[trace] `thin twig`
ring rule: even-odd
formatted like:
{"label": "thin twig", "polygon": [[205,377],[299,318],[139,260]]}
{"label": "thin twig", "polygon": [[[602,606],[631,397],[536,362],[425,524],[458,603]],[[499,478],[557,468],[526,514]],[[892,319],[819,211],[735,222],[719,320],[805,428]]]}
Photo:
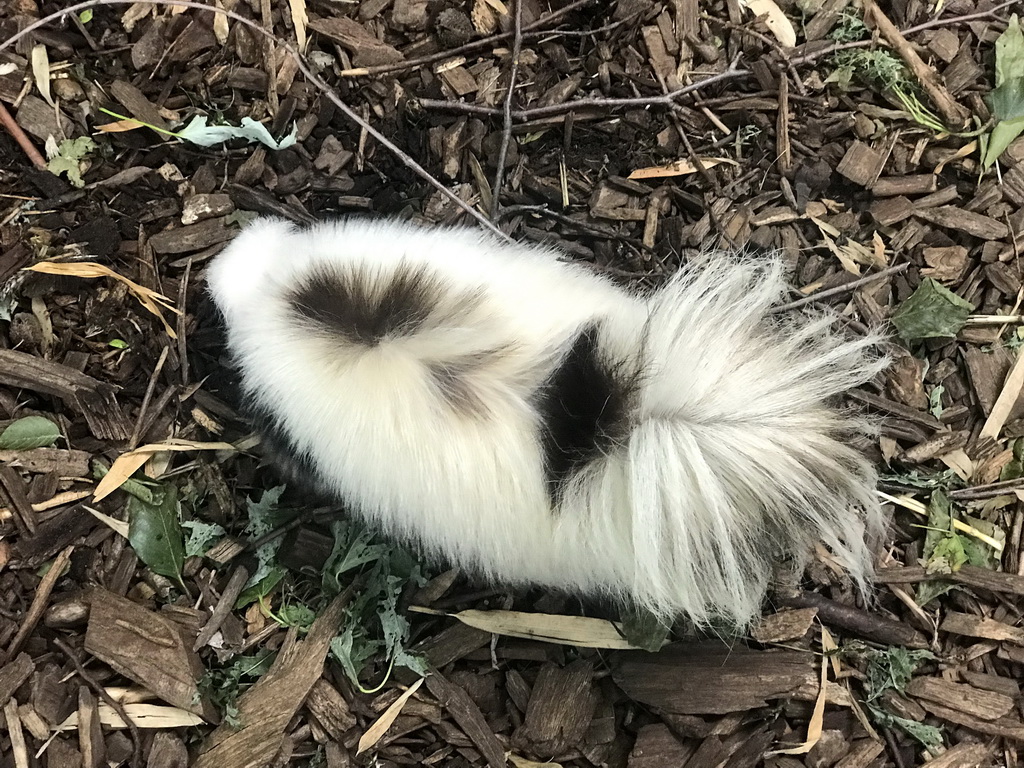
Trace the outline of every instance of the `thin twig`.
{"label": "thin twig", "polygon": [[[399,62],[343,70],[338,74],[343,77],[360,77],[397,72],[441,61],[455,58],[464,54],[487,48],[496,43],[505,41],[513,36],[514,32],[504,32],[469,42],[454,48]],[[555,30],[538,30],[579,8],[594,2],[594,0],[575,0],[564,7],[543,16],[522,28],[524,37],[537,37],[552,34]],[[594,34],[602,30],[591,30]]]}
{"label": "thin twig", "polygon": [[496,223],[500,206],[500,198],[504,177],[505,164],[512,133],[512,108],[522,43],[522,8],[523,0],[514,0],[514,33],[508,84],[503,106],[503,131],[497,159],[497,164],[492,192],[491,207],[491,219]]}
{"label": "thin twig", "polygon": [[0,43],[0,53],[37,29],[68,16],[94,7],[128,5],[140,2],[152,5],[182,7],[221,14],[264,36],[272,39],[293,58],[299,71],[318,89],[351,121],[364,130],[398,158],[403,164],[452,201],[461,209],[503,240],[510,241],[508,237],[496,227],[482,214],[438,180],[410,156],[360,116],[339,97],[328,84],[309,67],[303,57],[287,42],[278,38],[258,24],[231,11],[192,0],[86,0],[48,15],[35,21]]}
{"label": "thin twig", "polygon": [[47,166],[46,161],[27,135],[4,105],[0,102],[0,123],[9,133],[28,158],[37,169],[45,170]]}
{"label": "thin twig", "polygon": [[112,708],[125,724],[131,735],[133,746],[132,767],[137,768],[142,767],[142,743],[138,727],[128,715],[122,704],[113,698],[106,690],[84,667],[71,647],[61,637],[55,637],[53,641],[67,657],[75,667],[78,674],[82,679],[96,694],[102,700]]}
{"label": "thin twig", "polygon": [[[540,107],[512,111],[512,119],[521,122],[588,108],[607,110],[623,107],[672,106],[682,97],[718,83],[751,75],[750,71],[731,67],[729,69],[664,94],[641,97],[619,98],[586,98]],[[486,115],[499,115],[503,112],[496,108],[442,100],[420,99],[416,102],[422,107],[428,109],[435,109]]]}
{"label": "thin twig", "polygon": [[901,273],[910,267],[910,263],[903,263],[830,289],[814,293],[804,298],[774,308],[771,312],[778,313],[792,310],[820,300],[834,296],[851,292],[861,286],[889,276]]}
{"label": "thin twig", "polygon": [[[902,30],[904,37],[929,29],[940,27],[951,26],[972,21],[990,18],[1000,11],[1020,2],[1022,0],[1005,0],[1005,2],[988,10],[942,19],[936,19]],[[843,50],[855,48],[874,46],[876,41],[872,39],[863,40],[837,44],[790,59],[791,64],[800,64],[807,63]]]}

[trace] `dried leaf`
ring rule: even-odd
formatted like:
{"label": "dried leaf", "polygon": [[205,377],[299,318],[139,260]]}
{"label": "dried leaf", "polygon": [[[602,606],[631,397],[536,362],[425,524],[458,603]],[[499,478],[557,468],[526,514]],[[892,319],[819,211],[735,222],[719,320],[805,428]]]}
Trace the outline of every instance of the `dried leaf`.
{"label": "dried leaf", "polygon": [[46,48],[44,44],[38,44],[32,47],[31,56],[31,63],[35,84],[38,90],[46,102],[52,106],[56,106],[51,94],[50,83],[50,65]]}
{"label": "dried leaf", "polygon": [[[665,165],[642,168],[634,171],[627,178],[636,179],[661,178],[693,174],[698,172],[696,164],[688,158],[684,158]],[[733,159],[722,157],[700,157],[701,164],[708,169],[724,163],[734,165],[738,165]]]}
{"label": "dried leaf", "polygon": [[177,339],[176,333],[167,322],[161,312],[161,308],[176,314],[181,313],[166,297],[123,276],[103,265],[93,262],[40,262],[25,269],[48,274],[87,278],[111,277],[125,284],[145,309],[153,314],[161,321],[168,336]]}
{"label": "dried leaf", "polygon": [[743,4],[758,17],[765,16],[765,23],[769,30],[776,38],[783,47],[794,47],[798,39],[793,25],[780,8],[773,0],[743,0]]}
{"label": "dried leaf", "polygon": [[308,18],[305,0],[289,0],[289,4],[292,18],[295,29],[299,53],[304,53],[307,43],[307,28]]}
{"label": "dried leaf", "polygon": [[398,717],[408,700],[419,688],[426,678],[421,678],[404,691],[395,702],[391,704],[360,738],[358,743],[356,755],[359,755],[376,744]]}
{"label": "dried leaf", "polygon": [[493,634],[582,647],[628,650],[639,649],[624,637],[621,625],[606,620],[588,617],[505,611],[466,610],[450,615],[464,624]]}
{"label": "dried leaf", "polygon": [[116,519],[90,507],[83,505],[83,508],[114,531],[127,540],[129,537],[129,523]]}
{"label": "dried leaf", "polygon": [[[176,707],[143,703],[130,703],[123,706],[125,712],[137,728],[168,729],[200,726],[205,722],[202,717]],[[122,729],[127,727],[115,710],[103,701],[98,703],[98,713],[101,724],[109,728]],[[66,720],[53,730],[59,731],[77,730],[78,714],[76,710]]]}
{"label": "dried leaf", "polygon": [[155,454],[166,451],[177,452],[200,450],[237,450],[232,444],[223,442],[203,442],[183,440],[172,440],[165,442],[145,445],[119,456],[98,484],[94,493],[94,501],[99,501],[120,487]]}
{"label": "dried leaf", "polygon": [[48,419],[40,416],[30,416],[13,421],[0,435],[0,450],[11,450],[18,451],[51,446],[62,436],[56,424]]}

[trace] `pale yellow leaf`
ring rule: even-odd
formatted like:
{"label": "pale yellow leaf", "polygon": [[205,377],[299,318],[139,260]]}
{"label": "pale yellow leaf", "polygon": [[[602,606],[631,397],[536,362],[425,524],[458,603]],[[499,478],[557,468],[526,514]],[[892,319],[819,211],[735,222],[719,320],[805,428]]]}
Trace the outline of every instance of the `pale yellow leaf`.
{"label": "pale yellow leaf", "polygon": [[129,532],[129,523],[116,519],[88,506],[83,505],[84,509],[124,538],[128,540]]}
{"label": "pale yellow leaf", "polygon": [[168,451],[219,450],[237,450],[232,444],[224,442],[204,442],[184,440],[172,440],[163,442],[145,445],[121,455],[115,460],[110,469],[97,485],[94,494],[94,501],[99,501],[117,489],[155,454]]}
{"label": "pale yellow leaf", "polygon": [[475,628],[495,634],[580,647],[628,650],[635,649],[620,632],[621,625],[602,619],[587,617],[496,610],[492,611],[466,610],[451,615],[461,622]]}
{"label": "pale yellow leaf", "polygon": [[[698,172],[696,164],[687,157],[662,166],[647,167],[635,170],[627,177],[631,179],[662,178],[693,174]],[[699,159],[706,170],[723,163],[737,165],[737,163],[729,158],[721,157],[703,157]]]}
{"label": "pale yellow leaf", "polygon": [[161,321],[168,336],[172,338],[178,338],[175,332],[164,318],[161,309],[165,309],[175,314],[180,314],[179,310],[164,296],[129,279],[100,264],[93,262],[40,262],[25,269],[50,274],[87,278],[111,277],[123,283],[146,310],[152,313]]}
{"label": "pale yellow leaf", "polygon": [[376,744],[398,717],[408,700],[421,686],[425,678],[420,678],[397,698],[359,739],[356,755],[359,755]]}
{"label": "pale yellow leaf", "polygon": [[508,753],[507,758],[515,768],[563,768],[562,763],[548,762],[541,763],[519,756],[514,753]]}
{"label": "pale yellow leaf", "polygon": [[288,0],[295,29],[299,52],[304,54],[307,43],[307,29],[308,19],[305,0]]}
{"label": "pale yellow leaf", "polygon": [[776,38],[783,47],[794,47],[798,39],[793,25],[778,5],[772,0],[742,0],[744,5],[757,17],[765,16],[765,23],[769,30]]}
{"label": "pale yellow leaf", "polygon": [[[794,755],[807,753],[820,740],[823,730],[823,721],[828,691],[828,679],[829,657],[826,646],[826,629],[822,626],[822,647],[824,652],[821,658],[820,686],[808,725],[807,738],[803,743],[790,748],[775,750],[766,753],[765,757],[782,754]],[[827,636],[831,641],[831,635]]]}
{"label": "pale yellow leaf", "polygon": [[[142,703],[124,704],[125,713],[138,728],[157,729],[168,729],[198,726],[204,724],[203,719],[197,715],[175,707]],[[127,726],[115,710],[104,702],[100,701],[97,708],[101,724],[114,729],[123,729]],[[78,723],[78,715],[77,710],[53,730],[59,731],[76,730]]]}
{"label": "pale yellow leaf", "polygon": [[968,454],[962,449],[958,449],[945,454],[939,458],[941,460],[960,477],[965,481],[969,481],[973,475],[975,469],[974,464]]}
{"label": "pale yellow leaf", "polygon": [[42,96],[51,106],[55,106],[51,93],[50,86],[50,67],[47,50],[44,44],[36,44],[31,51],[31,63],[35,85]]}
{"label": "pale yellow leaf", "polygon": [[113,133],[121,133],[139,129],[144,127],[142,123],[131,119],[127,119],[104,124],[96,125],[94,129],[98,132]]}
{"label": "pale yellow leaf", "polygon": [[[228,17],[222,13],[214,13],[212,22],[214,35],[221,47],[227,43],[229,32],[229,28]],[[222,0],[216,0],[215,5],[218,8],[223,8],[223,4]]]}
{"label": "pale yellow leaf", "polygon": [[116,459],[107,473],[99,482],[95,488],[93,498],[94,502],[98,502],[116,490],[150,459],[152,452],[133,451],[129,453],[123,454]]}

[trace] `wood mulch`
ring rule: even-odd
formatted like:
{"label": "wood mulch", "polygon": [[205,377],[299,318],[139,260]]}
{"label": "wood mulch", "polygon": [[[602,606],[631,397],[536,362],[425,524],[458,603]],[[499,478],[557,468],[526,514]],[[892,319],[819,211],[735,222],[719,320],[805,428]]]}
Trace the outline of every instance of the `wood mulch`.
{"label": "wood mulch", "polygon": [[[1024,667],[1024,485],[1014,448],[1024,432],[1020,347],[1024,288],[1024,139],[1013,142],[995,169],[982,174],[974,129],[989,120],[995,43],[1021,2],[893,0],[781,0],[759,4],[760,19],[739,0],[351,0],[220,0],[218,5],[275,34],[272,42],[241,21],[190,7],[140,3],[101,7],[39,27],[0,55],[0,431],[25,416],[45,416],[62,435],[48,446],[0,450],[0,767],[322,766],[608,766],[616,768],[1018,766],[1024,723],[1019,683]],[[316,621],[300,630],[278,619],[304,568],[321,566],[332,548],[329,527],[313,515],[285,527],[277,557],[289,574],[261,603],[234,609],[255,562],[244,534],[246,501],[279,482],[246,445],[203,282],[207,263],[251,214],[275,214],[300,222],[361,211],[474,225],[473,215],[519,240],[550,242],[626,283],[654,285],[707,245],[782,249],[793,267],[794,300],[835,306],[855,333],[885,324],[929,277],[974,306],[957,337],[894,345],[894,365],[881,382],[850,396],[882,424],[871,450],[893,499],[891,536],[880,556],[878,599],[867,606],[822,550],[799,584],[779,588],[749,636],[723,639],[678,628],[672,644],[657,653],[586,648],[491,634],[449,616],[466,609],[602,615],[602,607],[535,591],[509,595],[443,572],[401,598],[413,650],[432,667],[424,681],[400,668],[374,693],[354,687],[329,650],[358,584],[316,605]],[[157,451],[143,471],[196,502],[186,513],[232,534],[213,551],[183,560],[180,584],[148,566],[125,538],[129,494],[121,490],[94,502],[98,470],[131,449],[172,440],[241,445],[242,450]],[[1003,543],[995,562],[936,573],[914,501],[927,506],[933,482],[944,483],[955,506]],[[843,53],[894,50],[922,102],[952,133],[916,123],[893,91],[845,71]],[[295,146],[280,149],[236,139],[205,148],[167,135],[199,114],[235,127],[252,117],[277,140],[295,131]],[[207,673],[264,649],[274,662],[226,711]],[[0,6],[0,42],[70,2],[9,0]],[[94,141],[65,174],[40,168],[63,139]],[[41,261],[108,267],[88,278],[24,270]],[[143,304],[149,290],[168,298],[163,322]],[[925,750],[914,724],[937,727],[942,744]],[[921,606],[915,598],[938,578],[950,589]],[[378,657],[364,685],[374,686],[388,666]],[[306,46],[302,68],[282,44]]]}

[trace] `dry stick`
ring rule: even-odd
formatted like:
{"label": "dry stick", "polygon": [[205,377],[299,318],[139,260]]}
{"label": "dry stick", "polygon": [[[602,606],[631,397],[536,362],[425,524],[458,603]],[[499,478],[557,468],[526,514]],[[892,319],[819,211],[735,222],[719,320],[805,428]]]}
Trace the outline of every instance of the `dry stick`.
{"label": "dry stick", "polygon": [[516,80],[518,72],[522,41],[522,8],[523,0],[514,0],[514,34],[508,85],[503,105],[503,114],[504,118],[502,138],[497,158],[497,164],[493,186],[491,205],[491,219],[496,223],[500,207],[500,198],[504,175],[505,164],[512,133],[512,104],[514,97]]}
{"label": "dry stick", "polygon": [[865,284],[900,273],[909,268],[910,263],[904,263],[858,279],[833,288],[818,292],[804,298],[773,308],[771,312],[776,313],[792,310],[823,299],[849,292]]}
{"label": "dry stick", "polygon": [[46,161],[17,122],[4,105],[0,102],[0,123],[9,133],[36,168],[44,171],[47,166]]}
{"label": "dry stick", "polygon": [[243,25],[263,36],[272,39],[293,58],[299,71],[317,88],[349,119],[378,141],[405,165],[475,219],[483,226],[504,240],[511,241],[509,237],[495,226],[482,214],[445,186],[410,156],[360,116],[339,97],[306,63],[303,57],[288,43],[278,38],[256,23],[233,12],[192,0],[86,0],[48,15],[32,23],[0,43],[0,53],[37,29],[67,16],[91,8],[106,6],[131,5],[140,2],[153,5],[191,8],[208,12],[218,13]]}
{"label": "dry stick", "polygon": [[[460,55],[489,47],[495,43],[504,41],[512,37],[514,32],[505,32],[479,39],[454,48],[399,62],[343,70],[338,74],[343,77],[359,77],[396,72],[456,57]],[[551,30],[536,31],[541,27],[556,21],[563,16],[583,6],[590,4],[595,0],[576,0],[560,9],[552,12],[523,27],[522,31],[524,35],[538,36],[551,34]]]}
{"label": "dry stick", "polygon": [[941,82],[935,69],[927,65],[900,31],[879,8],[874,0],[863,0],[865,15],[873,20],[883,38],[893,47],[915,75],[949,126],[960,130],[967,125],[969,114],[952,96]]}
{"label": "dry stick", "polygon": [[63,574],[64,569],[69,563],[74,546],[69,546],[57,555],[46,574],[41,580],[36,590],[31,604],[16,635],[7,650],[7,658],[14,658],[25,641],[34,630],[45,610],[51,594],[58,580]]}
{"label": "dry stick", "polygon": [[249,578],[250,574],[244,566],[239,565],[233,571],[208,621],[199,632],[193,646],[193,651],[198,651],[208,643],[226,620]]}
{"label": "dry stick", "polygon": [[73,664],[78,674],[87,685],[107,704],[111,707],[122,720],[130,732],[133,743],[133,749],[132,764],[133,768],[142,768],[142,743],[138,727],[128,715],[122,704],[113,698],[105,689],[84,667],[71,647],[59,637],[55,637],[54,642]]}
{"label": "dry stick", "polygon": [[[511,112],[514,120],[523,121],[589,108],[611,109],[621,107],[662,105],[671,106],[680,98],[714,84],[750,75],[750,70],[738,69],[731,65],[729,69],[667,93],[645,97],[615,98],[588,98]],[[500,115],[500,109],[443,100],[419,99],[417,103],[424,108],[454,111],[485,115]]]}
{"label": "dry stick", "polygon": [[[929,29],[955,25],[971,21],[990,18],[1000,11],[1022,1],[1020,0],[1006,0],[1002,3],[988,10],[942,19],[936,19],[902,30],[902,35],[907,36]],[[854,48],[869,47],[876,43],[872,39],[837,44],[793,58],[789,61],[794,64],[808,63],[840,51]]]}

